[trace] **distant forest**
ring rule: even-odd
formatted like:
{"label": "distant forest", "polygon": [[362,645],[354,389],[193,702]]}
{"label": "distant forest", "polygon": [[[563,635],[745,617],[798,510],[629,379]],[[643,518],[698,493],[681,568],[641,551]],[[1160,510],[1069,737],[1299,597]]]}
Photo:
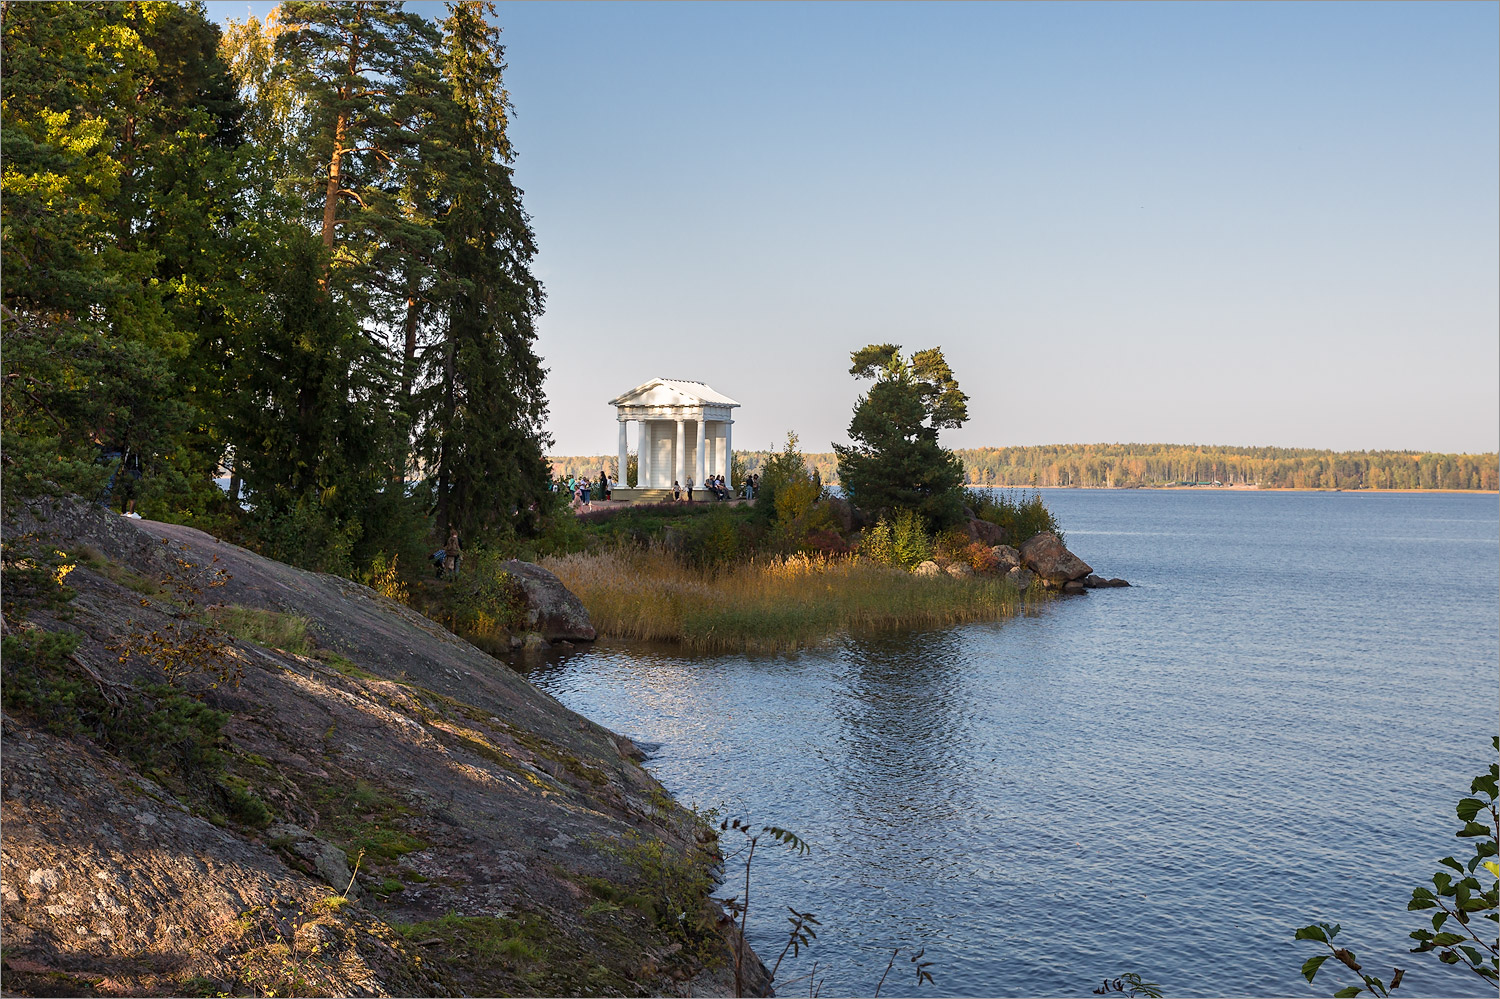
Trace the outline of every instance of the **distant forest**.
{"label": "distant forest", "polygon": [[[1500,487],[1500,454],[1448,454],[1399,451],[1338,452],[1306,449],[1143,444],[1091,444],[958,449],[969,484],[1020,487],[1153,487],[1199,483],[1243,484],[1271,488],[1324,489],[1424,489],[1495,490]],[[563,475],[585,472],[596,476],[601,468],[614,469],[614,456],[552,457],[555,468]],[[834,453],[805,453],[808,466],[817,470],[825,484],[838,480]],[[756,471],[770,454],[765,451],[736,452],[747,473]]]}

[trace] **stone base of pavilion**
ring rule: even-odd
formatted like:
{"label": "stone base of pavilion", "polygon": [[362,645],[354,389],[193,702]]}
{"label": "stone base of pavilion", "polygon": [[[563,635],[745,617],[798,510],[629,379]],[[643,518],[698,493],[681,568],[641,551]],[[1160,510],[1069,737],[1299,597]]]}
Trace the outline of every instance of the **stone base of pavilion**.
{"label": "stone base of pavilion", "polygon": [[[611,502],[616,503],[642,504],[670,502],[674,499],[672,489],[614,487],[611,492]],[[718,502],[713,495],[695,487],[693,497],[693,504]],[[737,496],[732,496],[728,502],[736,503],[743,501]],[[682,494],[682,501],[686,503],[686,490]],[[601,502],[596,499],[595,504]]]}
{"label": "stone base of pavilion", "polygon": [[666,502],[672,500],[672,490],[668,488],[638,488],[616,487],[611,490],[612,500],[617,502],[646,503]]}

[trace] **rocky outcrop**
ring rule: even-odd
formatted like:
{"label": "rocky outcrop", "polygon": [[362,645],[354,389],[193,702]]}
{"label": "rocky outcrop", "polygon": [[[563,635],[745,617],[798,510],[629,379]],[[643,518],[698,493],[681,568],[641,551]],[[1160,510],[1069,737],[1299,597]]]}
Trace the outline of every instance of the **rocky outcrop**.
{"label": "rocky outcrop", "polygon": [[989,546],[1003,544],[1007,539],[1005,528],[977,518],[971,518],[958,529],[972,540]]}
{"label": "rocky outcrop", "polygon": [[503,569],[519,583],[526,601],[526,629],[537,633],[550,641],[593,641],[598,636],[582,603],[551,571],[534,564],[512,559],[503,564]]}
{"label": "rocky outcrop", "polygon": [[926,560],[913,567],[911,571],[914,576],[934,577],[942,574],[942,570],[934,560]]}
{"label": "rocky outcrop", "polygon": [[[186,527],[120,518],[83,503],[58,503],[5,526],[7,543],[34,532],[40,545],[69,555],[71,602],[25,608],[7,591],[5,682],[67,699],[71,737],[53,735],[58,715],[7,695],[3,724],[0,867],[6,994],[241,994],[420,995],[731,994],[733,966],[712,906],[683,908],[701,929],[691,947],[681,946],[682,923],[624,902],[603,912],[588,907],[599,898],[656,897],[639,858],[647,854],[686,884],[712,868],[701,830],[640,765],[629,742],[565,708],[513,670],[410,609],[349,580],[291,568]],[[10,637],[61,630],[79,635],[78,648],[67,657],[13,653]],[[174,734],[161,751],[136,733],[200,725],[209,751],[188,753]],[[214,625],[210,605],[236,612],[221,619],[268,625],[232,638]],[[167,655],[176,687],[166,692],[160,654]],[[133,645],[150,651],[120,658]]]}
{"label": "rocky outcrop", "polygon": [[1004,574],[1021,565],[1022,561],[1018,550],[1008,545],[998,544],[993,546],[991,550],[997,561],[997,572]]}
{"label": "rocky outcrop", "polygon": [[1042,532],[1022,544],[1019,550],[1021,559],[1049,589],[1062,589],[1067,583],[1084,578],[1092,572],[1092,568],[1066,548],[1053,532]]}
{"label": "rocky outcrop", "polygon": [[1035,580],[1035,574],[1029,569],[1024,566],[1019,565],[1010,569],[1006,574],[1006,579],[1019,590],[1024,590],[1030,587]]}
{"label": "rocky outcrop", "polygon": [[1103,588],[1126,587],[1130,585],[1126,580],[1119,578],[1111,578],[1107,579],[1094,574],[1091,574],[1084,578],[1082,582],[1084,587],[1090,589]]}

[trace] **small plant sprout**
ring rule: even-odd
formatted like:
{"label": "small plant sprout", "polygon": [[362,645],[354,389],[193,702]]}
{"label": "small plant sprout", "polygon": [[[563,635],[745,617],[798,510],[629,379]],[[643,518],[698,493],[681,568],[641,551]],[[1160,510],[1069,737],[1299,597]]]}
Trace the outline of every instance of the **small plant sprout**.
{"label": "small plant sprout", "polygon": [[771,971],[772,982],[788,950],[792,951],[794,957],[799,956],[801,947],[808,947],[818,934],[811,927],[819,925],[819,921],[812,912],[798,912],[795,908],[788,906],[788,911],[792,914],[786,918],[791,925],[788,935],[788,940]]}
{"label": "small plant sprout", "polygon": [[[908,960],[915,966],[916,978],[916,984],[919,988],[924,981],[930,984],[932,980],[932,975],[927,969],[931,967],[934,962],[921,960],[925,953],[925,947],[915,952]],[[874,997],[879,997],[884,984],[902,948],[898,947],[893,949],[886,968],[879,981],[874,992]]]}
{"label": "small plant sprout", "polygon": [[351,877],[345,892],[343,896],[348,897],[349,893],[352,889],[360,864],[365,853],[363,846],[358,852]]}

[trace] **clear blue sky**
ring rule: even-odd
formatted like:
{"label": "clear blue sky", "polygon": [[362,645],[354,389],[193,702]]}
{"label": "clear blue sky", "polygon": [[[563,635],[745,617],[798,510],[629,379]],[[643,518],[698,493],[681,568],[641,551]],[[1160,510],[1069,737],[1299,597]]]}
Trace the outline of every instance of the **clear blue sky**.
{"label": "clear blue sky", "polygon": [[[942,348],[971,400],[969,425],[943,435],[949,446],[1123,441],[1474,451],[1500,450],[1500,6],[1494,3],[501,4],[519,181],[542,249],[535,268],[548,289],[538,348],[548,366],[555,454],[614,453],[613,396],[655,375],[703,380],[741,402],[735,445],[768,446],[793,429],[809,451],[843,440],[859,385],[847,375],[849,352],[873,341]],[[209,3],[218,19],[265,13],[271,4]]]}

